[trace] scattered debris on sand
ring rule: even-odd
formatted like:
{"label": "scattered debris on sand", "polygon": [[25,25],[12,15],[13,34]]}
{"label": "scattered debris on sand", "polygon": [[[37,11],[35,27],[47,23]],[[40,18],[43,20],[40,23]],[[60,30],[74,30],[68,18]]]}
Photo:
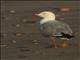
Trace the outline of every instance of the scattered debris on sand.
{"label": "scattered debris on sand", "polygon": [[70,8],[61,8],[60,11],[65,12],[70,11]]}
{"label": "scattered debris on sand", "polygon": [[15,10],[11,10],[9,11],[11,14],[15,13]]}
{"label": "scattered debris on sand", "polygon": [[5,45],[3,44],[1,45],[0,46],[2,48],[4,48],[8,46],[9,45]]}
{"label": "scattered debris on sand", "polygon": [[15,44],[16,42],[16,40],[11,40],[13,41],[11,42]]}

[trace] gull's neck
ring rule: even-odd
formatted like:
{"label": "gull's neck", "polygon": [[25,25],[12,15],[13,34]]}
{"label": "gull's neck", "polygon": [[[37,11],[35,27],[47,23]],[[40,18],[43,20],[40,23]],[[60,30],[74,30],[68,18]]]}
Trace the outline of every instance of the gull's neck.
{"label": "gull's neck", "polygon": [[45,17],[47,18],[43,18],[40,22],[40,24],[43,24],[50,21],[55,21],[55,17]]}

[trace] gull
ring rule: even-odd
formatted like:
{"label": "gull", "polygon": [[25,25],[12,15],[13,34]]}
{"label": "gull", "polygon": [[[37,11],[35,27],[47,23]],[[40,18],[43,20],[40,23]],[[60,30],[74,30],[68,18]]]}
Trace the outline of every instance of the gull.
{"label": "gull", "polygon": [[73,33],[72,30],[68,24],[60,21],[55,19],[57,18],[56,17],[54,13],[50,11],[44,11],[38,14],[36,14],[34,15],[38,16],[42,18],[39,22],[39,26],[41,34],[46,37],[50,38],[51,44],[51,48],[54,48],[52,47],[57,48],[58,48],[56,41],[58,39],[56,38],[61,39],[63,40],[63,43],[59,46],[64,47],[69,47],[69,42],[68,41],[73,37]]}

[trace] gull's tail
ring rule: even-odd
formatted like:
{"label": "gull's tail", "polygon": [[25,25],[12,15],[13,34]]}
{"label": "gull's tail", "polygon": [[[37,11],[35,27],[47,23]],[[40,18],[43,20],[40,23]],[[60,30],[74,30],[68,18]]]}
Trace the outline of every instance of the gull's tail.
{"label": "gull's tail", "polygon": [[72,35],[61,32],[62,36],[60,37],[64,37],[69,39],[74,37],[74,35]]}

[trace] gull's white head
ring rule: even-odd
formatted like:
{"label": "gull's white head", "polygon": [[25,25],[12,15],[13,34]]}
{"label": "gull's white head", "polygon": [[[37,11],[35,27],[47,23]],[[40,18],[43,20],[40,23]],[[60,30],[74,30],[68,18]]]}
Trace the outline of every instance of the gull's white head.
{"label": "gull's white head", "polygon": [[55,14],[53,12],[49,11],[44,11],[38,14],[34,14],[36,15],[43,18],[40,22],[42,23],[50,21],[54,21],[55,19]]}
{"label": "gull's white head", "polygon": [[55,14],[53,12],[49,11],[44,11],[38,14],[34,14],[36,15],[43,18],[44,19],[46,19],[51,20],[51,19],[55,20]]}

